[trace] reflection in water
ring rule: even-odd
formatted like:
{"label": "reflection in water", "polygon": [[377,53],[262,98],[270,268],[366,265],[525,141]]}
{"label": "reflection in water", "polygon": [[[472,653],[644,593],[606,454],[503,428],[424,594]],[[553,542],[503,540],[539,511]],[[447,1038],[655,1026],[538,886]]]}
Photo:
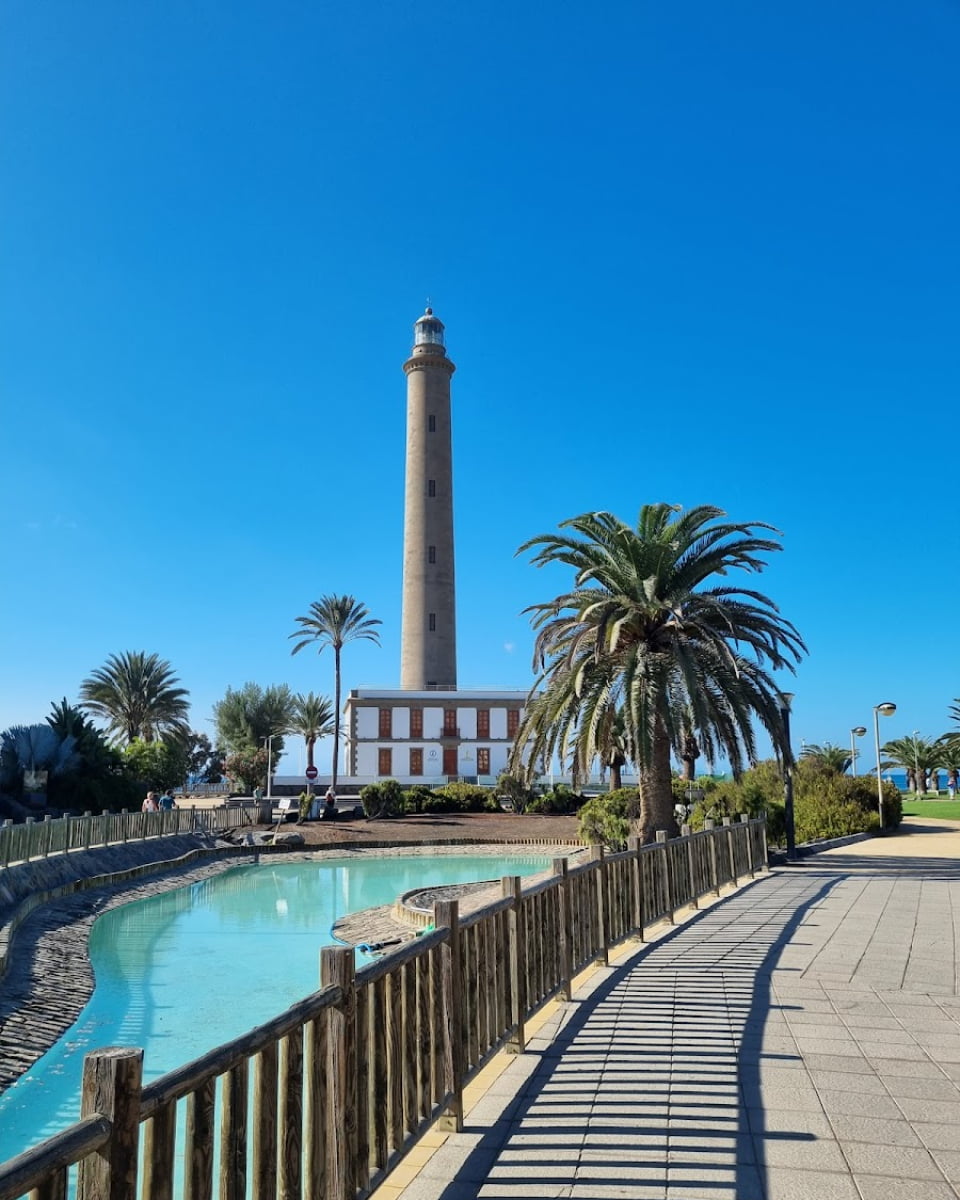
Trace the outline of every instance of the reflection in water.
{"label": "reflection in water", "polygon": [[322,863],[286,863],[244,866],[176,890],[110,910],[96,921],[90,935],[90,954],[96,980],[95,993],[69,1031],[20,1080],[0,1096],[0,1162],[78,1119],[82,1057],[90,1049],[117,1044],[145,1048],[144,1077],[150,1080],[263,1022],[319,987],[319,949],[335,942],[330,929],[340,916],[390,902],[406,891],[431,884],[464,882],[535,873],[550,865],[548,857],[434,857],[333,860]]}

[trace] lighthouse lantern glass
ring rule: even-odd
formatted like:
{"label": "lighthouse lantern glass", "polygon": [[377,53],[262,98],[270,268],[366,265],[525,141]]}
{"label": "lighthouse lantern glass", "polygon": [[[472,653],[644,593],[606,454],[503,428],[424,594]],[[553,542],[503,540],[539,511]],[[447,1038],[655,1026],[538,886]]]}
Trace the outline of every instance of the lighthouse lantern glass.
{"label": "lighthouse lantern glass", "polygon": [[415,345],[427,344],[444,345],[443,326],[440,321],[429,317],[423,317],[416,324]]}

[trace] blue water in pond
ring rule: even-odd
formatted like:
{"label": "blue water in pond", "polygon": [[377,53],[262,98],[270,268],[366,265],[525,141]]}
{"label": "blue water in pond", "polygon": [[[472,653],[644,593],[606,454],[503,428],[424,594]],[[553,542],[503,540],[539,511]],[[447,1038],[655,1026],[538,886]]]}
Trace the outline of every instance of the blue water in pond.
{"label": "blue water in pond", "polygon": [[253,1028],[319,987],[319,949],[334,943],[332,925],[346,914],[392,902],[401,894],[417,887],[495,879],[505,875],[529,875],[550,866],[550,858],[509,856],[440,856],[432,857],[360,858],[308,863],[247,865],[177,890],[110,910],[97,920],[91,931],[90,952],[96,980],[95,992],[77,1020],[54,1047],[0,1097],[0,1163],[78,1120],[83,1055],[94,1048],[122,1045],[144,1047],[144,1080],[152,1079]]}

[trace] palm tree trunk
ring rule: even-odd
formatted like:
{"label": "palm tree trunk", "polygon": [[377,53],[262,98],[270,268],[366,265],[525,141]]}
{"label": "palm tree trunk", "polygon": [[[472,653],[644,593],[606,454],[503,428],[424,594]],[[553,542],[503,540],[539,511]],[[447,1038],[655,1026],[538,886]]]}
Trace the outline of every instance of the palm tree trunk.
{"label": "palm tree trunk", "polygon": [[615,760],[610,766],[610,791],[619,790],[622,786],[622,777],[621,764]]}
{"label": "palm tree trunk", "polygon": [[339,742],[340,726],[339,722],[341,702],[341,667],[340,646],[334,645],[335,671],[334,719],[335,723],[332,762],[332,778],[331,787],[335,790],[337,785],[338,777]]}
{"label": "palm tree trunk", "polygon": [[308,738],[306,742],[307,760],[308,769],[312,769],[314,765],[314,754],[315,738]]}
{"label": "palm tree trunk", "polygon": [[643,843],[654,841],[658,830],[666,830],[670,836],[675,836],[677,831],[674,809],[671,764],[671,750],[669,737],[662,722],[658,721],[653,738],[651,762],[640,771],[640,782],[641,807],[639,836]]}

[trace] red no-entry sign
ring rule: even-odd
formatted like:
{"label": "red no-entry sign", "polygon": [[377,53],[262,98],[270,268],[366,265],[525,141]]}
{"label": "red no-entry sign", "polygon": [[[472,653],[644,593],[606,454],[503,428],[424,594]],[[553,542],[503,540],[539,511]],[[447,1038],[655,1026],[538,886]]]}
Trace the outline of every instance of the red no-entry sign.
{"label": "red no-entry sign", "polygon": [[305,775],[308,780],[312,781],[316,779],[318,775],[318,768],[315,766],[308,766],[305,771]]}

